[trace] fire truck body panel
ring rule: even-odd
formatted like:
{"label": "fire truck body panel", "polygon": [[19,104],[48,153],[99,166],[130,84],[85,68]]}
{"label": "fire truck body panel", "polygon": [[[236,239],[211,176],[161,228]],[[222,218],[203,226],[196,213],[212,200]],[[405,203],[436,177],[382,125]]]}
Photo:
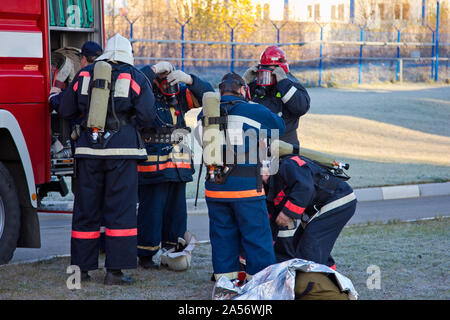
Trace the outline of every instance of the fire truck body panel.
{"label": "fire truck body panel", "polygon": [[33,169],[31,160],[29,154],[25,139],[18,122],[16,119],[9,111],[0,109],[0,128],[8,130],[11,135],[13,142],[17,149],[26,178],[29,192],[30,201],[31,205],[35,208],[37,207],[37,203],[35,183]]}
{"label": "fire truck body panel", "polygon": [[[11,245],[5,242],[16,242],[19,247],[39,247],[39,224],[37,216],[38,199],[41,193],[41,188],[51,184],[54,174],[50,152],[51,147],[53,118],[48,103],[48,99],[51,83],[51,52],[62,47],[81,47],[85,41],[92,40],[104,45],[103,0],[85,0],[92,4],[94,23],[88,27],[69,26],[69,18],[66,26],[50,25],[50,2],[69,3],[61,0],[38,0],[2,1],[0,6],[0,184],[15,184],[9,188],[0,187],[0,264],[8,262],[12,256],[12,252],[4,254],[5,250],[10,250]],[[20,217],[12,219],[10,215],[12,211],[19,212]],[[11,221],[18,219],[15,223],[11,227]],[[17,193],[16,197],[12,194],[12,190]],[[11,209],[12,202],[16,208]],[[14,232],[7,229],[14,228]]]}
{"label": "fire truck body panel", "polygon": [[[20,126],[27,147],[33,170],[33,177],[27,179],[35,178],[35,184],[41,184],[50,180],[50,141],[49,110],[48,105],[45,101],[49,91],[49,57],[48,46],[48,27],[47,10],[42,10],[47,7],[47,0],[23,0],[19,1],[4,1],[0,9],[0,108],[7,110],[15,117]],[[34,196],[32,192],[30,198]]]}

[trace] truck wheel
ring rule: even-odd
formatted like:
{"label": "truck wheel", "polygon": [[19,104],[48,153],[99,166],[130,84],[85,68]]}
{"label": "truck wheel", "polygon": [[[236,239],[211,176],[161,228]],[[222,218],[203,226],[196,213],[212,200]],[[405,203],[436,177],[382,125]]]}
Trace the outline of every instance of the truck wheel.
{"label": "truck wheel", "polygon": [[0,161],[0,264],[5,264],[10,261],[16,248],[20,232],[20,208],[17,191],[13,178],[6,167]]}

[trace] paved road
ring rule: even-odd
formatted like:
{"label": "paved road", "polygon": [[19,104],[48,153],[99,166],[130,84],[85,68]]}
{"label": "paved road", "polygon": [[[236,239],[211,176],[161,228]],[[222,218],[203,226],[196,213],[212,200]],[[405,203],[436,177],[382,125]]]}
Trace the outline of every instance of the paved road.
{"label": "paved road", "polygon": [[[450,216],[450,196],[440,196],[438,197],[427,197],[404,199],[377,201],[369,201],[359,202],[354,217],[350,220],[349,224],[357,224],[371,222],[386,222],[390,220],[410,220],[440,216]],[[39,249],[29,249],[19,248],[17,249],[11,262],[20,262],[46,258],[57,255],[68,255],[70,251],[71,214],[55,214],[41,213],[39,216],[41,227],[42,247]],[[188,229],[197,236],[198,240],[209,240],[208,216],[204,214],[200,215],[188,215]]]}

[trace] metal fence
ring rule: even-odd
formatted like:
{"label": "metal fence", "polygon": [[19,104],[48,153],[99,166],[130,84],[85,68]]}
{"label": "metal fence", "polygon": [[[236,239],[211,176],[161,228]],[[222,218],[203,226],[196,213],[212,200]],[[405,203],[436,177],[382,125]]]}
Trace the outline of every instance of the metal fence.
{"label": "metal fence", "polygon": [[[167,27],[172,35],[179,33],[179,39],[156,39],[134,38],[134,34],[145,34],[146,25],[134,26],[136,21],[128,21],[129,25],[127,32],[133,45],[136,64],[151,64],[161,60],[169,60],[179,69],[201,75],[216,85],[224,73],[231,71],[242,73],[251,65],[257,63],[264,48],[270,45],[278,45],[286,51],[291,70],[306,86],[328,86],[340,83],[369,83],[381,81],[410,81],[414,82],[435,81],[449,81],[448,63],[450,51],[450,34],[440,34],[428,25],[422,25],[422,32],[416,33],[393,28],[394,32],[384,32],[368,30],[366,26],[359,26],[354,24],[342,25],[338,28],[324,24],[312,24],[318,32],[305,32],[297,25],[290,25],[285,23],[280,26],[273,22],[251,38],[255,42],[239,41],[237,39],[249,39],[248,35],[244,37],[238,26],[228,27],[229,33],[221,35],[222,39],[206,40],[192,40],[187,38],[204,34],[204,30],[193,30],[189,25],[189,20],[182,23],[175,19],[174,23]],[[291,41],[297,38],[301,41]]]}
{"label": "metal fence", "polygon": [[[260,42],[256,43],[224,41],[167,40],[161,39],[131,39],[134,46],[167,46],[176,47],[175,55],[165,56],[136,56],[136,64],[150,64],[160,60],[167,60],[175,64],[177,68],[195,73],[212,73],[218,75],[209,79],[215,84],[220,80],[220,76],[229,71],[243,73],[249,65],[256,64],[260,53],[269,45],[278,45],[290,52],[298,50],[302,50],[304,59],[291,59],[288,53],[288,59],[291,70],[305,85],[314,86],[332,85],[339,83],[368,83],[380,81],[411,81],[416,82],[431,81],[448,81],[449,77],[448,68],[448,55],[450,43],[440,42],[438,48],[445,48],[445,55],[437,56],[436,43],[430,42],[418,42],[366,41],[318,40],[284,43]],[[244,51],[253,53],[253,58],[241,58],[239,48],[247,47]],[[224,50],[229,52],[228,57],[217,58],[219,50],[223,55]],[[430,56],[422,56],[428,52]],[[198,47],[194,52],[193,47]]]}

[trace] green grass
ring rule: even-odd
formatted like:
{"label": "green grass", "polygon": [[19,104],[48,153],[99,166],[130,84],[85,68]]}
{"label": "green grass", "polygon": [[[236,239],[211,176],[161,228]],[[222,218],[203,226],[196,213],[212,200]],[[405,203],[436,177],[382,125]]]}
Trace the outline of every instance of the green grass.
{"label": "green grass", "polygon": [[[406,299],[450,299],[450,251],[450,240],[448,233],[450,226],[450,219],[439,218],[432,220],[408,223],[399,223],[393,220],[386,224],[376,224],[345,227],[334,247],[332,254],[336,261],[338,271],[351,279],[361,299],[375,300]],[[13,299],[162,299],[175,300],[179,299],[196,300],[210,299],[213,286],[210,277],[212,272],[211,257],[211,248],[209,244],[202,244],[193,249],[192,268],[185,272],[174,272],[167,269],[153,270],[140,269],[125,271],[136,279],[135,285],[122,287],[118,286],[107,287],[102,284],[104,273],[103,268],[91,273],[93,280],[84,284],[80,290],[70,290],[65,286],[68,275],[66,269],[70,262],[70,258],[57,258],[36,263],[0,266],[0,300]],[[381,289],[368,290],[366,283],[369,276],[366,268],[371,265],[377,265],[381,271]],[[103,255],[99,261],[103,262]]]}
{"label": "green grass", "polygon": [[[338,239],[332,254],[335,258],[338,270],[351,279],[360,296],[360,299],[450,299],[450,253],[448,249],[450,245],[450,240],[448,233],[450,226],[450,219],[435,219],[437,220],[408,223],[399,223],[391,220],[388,224],[378,224],[366,226],[354,226],[345,228]],[[381,289],[368,290],[366,283],[369,275],[366,271],[369,265],[378,265],[381,271]]]}

